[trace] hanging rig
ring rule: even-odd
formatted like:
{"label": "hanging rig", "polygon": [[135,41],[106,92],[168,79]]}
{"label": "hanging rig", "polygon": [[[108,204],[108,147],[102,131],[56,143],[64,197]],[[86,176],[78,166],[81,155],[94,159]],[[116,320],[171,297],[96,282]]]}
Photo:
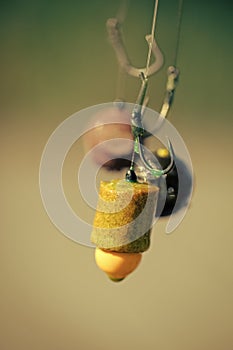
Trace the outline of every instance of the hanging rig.
{"label": "hanging rig", "polygon": [[[110,18],[107,22],[107,29],[110,42],[116,54],[119,66],[129,75],[139,78],[141,81],[141,87],[134,107],[131,116],[131,126],[134,139],[134,147],[132,155],[130,170],[126,174],[126,179],[129,181],[136,181],[137,177],[134,170],[134,163],[135,153],[138,154],[144,166],[153,176],[158,177],[168,174],[174,167],[174,152],[170,141],[167,137],[167,153],[169,160],[169,164],[163,169],[156,168],[149,163],[144,154],[142,143],[144,138],[153,135],[143,128],[142,118],[144,110],[148,102],[147,90],[149,77],[158,71],[159,71],[163,64],[163,55],[154,37],[155,27],[158,5],[158,0],[155,3],[153,20],[151,33],[145,37],[149,47],[146,68],[137,68],[132,65],[128,56],[121,34],[121,25],[117,18]],[[165,94],[162,106],[160,112],[160,116],[162,121],[166,118],[171,107],[179,75],[179,70],[173,65],[168,67],[167,72],[167,81]],[[153,53],[154,61],[151,65],[150,60]]]}

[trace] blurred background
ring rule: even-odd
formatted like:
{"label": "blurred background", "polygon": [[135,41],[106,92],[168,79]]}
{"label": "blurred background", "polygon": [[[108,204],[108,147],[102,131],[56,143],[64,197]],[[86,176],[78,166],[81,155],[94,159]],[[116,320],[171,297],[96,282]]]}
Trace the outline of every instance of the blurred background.
{"label": "blurred background", "polygon": [[[177,64],[181,72],[170,120],[183,137],[191,156],[195,175],[193,196],[190,207],[183,221],[171,235],[165,235],[166,219],[160,219],[154,228],[151,247],[138,269],[121,283],[115,285],[95,266],[93,250],[73,242],[60,233],[48,218],[41,200],[39,188],[39,164],[44,147],[50,135],[59,124],[75,112],[96,104],[114,101],[117,91],[118,68],[114,53],[108,42],[105,25],[107,19],[116,15],[123,2],[110,0],[48,2],[44,0],[1,1],[0,20],[1,94],[0,112],[1,172],[1,276],[0,349],[15,350],[115,349],[202,350],[228,350],[233,348],[233,265],[232,183],[233,170],[232,159],[232,48],[232,1],[184,0]],[[165,58],[164,67],[150,79],[150,108],[160,110],[166,81],[166,68],[172,63],[175,48],[178,1],[160,0],[156,36]],[[144,66],[147,50],[144,35],[150,32],[154,2],[135,0],[128,3],[123,30],[129,54],[135,66]],[[134,102],[140,85],[134,78],[124,77],[122,94],[127,102]],[[68,198],[80,208],[74,192],[76,171],[74,162],[68,162],[66,168]],[[76,146],[73,160],[82,158],[82,147]]]}

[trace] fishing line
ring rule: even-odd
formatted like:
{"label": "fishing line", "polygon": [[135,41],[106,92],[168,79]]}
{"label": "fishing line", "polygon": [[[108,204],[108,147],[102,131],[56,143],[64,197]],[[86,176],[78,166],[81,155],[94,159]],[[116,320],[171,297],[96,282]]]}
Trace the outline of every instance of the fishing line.
{"label": "fishing line", "polygon": [[181,26],[183,11],[183,5],[184,1],[182,0],[179,1],[178,9],[178,13],[176,29],[176,42],[175,46],[173,62],[174,66],[178,65],[177,64],[177,60],[178,54],[180,43]]}
{"label": "fishing line", "polygon": [[150,63],[152,51],[152,45],[155,32],[156,22],[158,9],[158,5],[159,1],[157,0],[155,0],[154,10],[153,17],[151,33],[151,37],[150,38],[148,54],[147,59],[146,68],[146,72],[145,76],[147,76]]}

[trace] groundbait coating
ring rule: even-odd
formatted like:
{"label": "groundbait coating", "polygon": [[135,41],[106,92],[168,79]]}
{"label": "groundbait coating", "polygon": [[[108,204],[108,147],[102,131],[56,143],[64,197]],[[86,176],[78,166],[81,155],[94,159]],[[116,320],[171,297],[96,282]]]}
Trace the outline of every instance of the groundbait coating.
{"label": "groundbait coating", "polygon": [[144,183],[133,182],[129,182],[125,180],[113,180],[109,182],[101,181],[100,186],[97,208],[93,224],[93,228],[91,236],[91,241],[99,248],[118,252],[133,253],[144,252],[149,248],[150,242],[151,228],[155,213],[158,195],[158,187],[149,185]]}

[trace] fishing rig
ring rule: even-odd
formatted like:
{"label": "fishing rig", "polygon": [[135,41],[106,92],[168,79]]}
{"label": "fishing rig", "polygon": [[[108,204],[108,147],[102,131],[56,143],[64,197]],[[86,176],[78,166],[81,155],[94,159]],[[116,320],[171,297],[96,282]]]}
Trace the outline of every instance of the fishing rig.
{"label": "fishing rig", "polygon": [[[153,134],[145,129],[143,125],[143,115],[149,99],[147,94],[149,77],[160,70],[164,62],[164,58],[155,38],[155,31],[159,0],[155,0],[151,33],[145,36],[148,46],[148,52],[146,64],[145,68],[137,68],[132,65],[127,53],[127,51],[121,34],[122,20],[115,18],[108,19],[106,24],[109,40],[115,52],[118,63],[121,69],[130,76],[140,79],[141,85],[134,107],[131,114],[131,128],[134,141],[134,145],[130,167],[125,176],[127,181],[135,182],[143,171],[155,178],[163,177],[166,181],[166,199],[165,204],[160,216],[170,215],[175,205],[177,197],[179,184],[177,171],[174,159],[175,157],[171,141],[167,137],[167,147],[158,149],[155,153],[159,163],[159,168],[145,156],[143,144],[145,139]],[[173,101],[179,75],[179,70],[176,66],[180,31],[183,0],[179,0],[177,32],[177,40],[175,52],[174,63],[167,68],[167,78],[166,89],[162,106],[159,113],[160,117],[160,125],[167,118]],[[142,167],[135,169],[135,156],[139,157]],[[152,54],[155,60],[151,63]]]}

